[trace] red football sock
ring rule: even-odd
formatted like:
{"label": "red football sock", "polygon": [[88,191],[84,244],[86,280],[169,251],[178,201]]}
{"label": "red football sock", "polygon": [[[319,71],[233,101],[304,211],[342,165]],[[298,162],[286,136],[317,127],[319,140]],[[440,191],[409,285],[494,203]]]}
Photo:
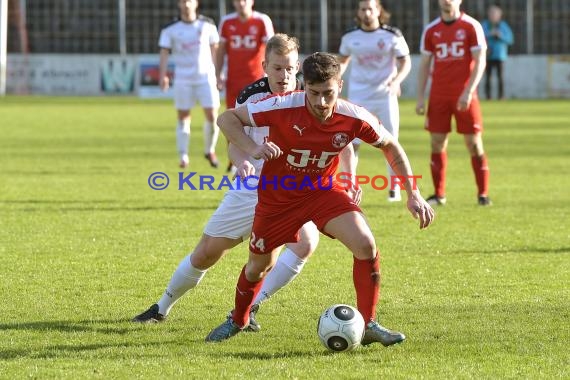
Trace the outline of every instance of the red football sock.
{"label": "red football sock", "polygon": [[253,300],[261,288],[263,281],[253,282],[246,279],[245,272],[245,265],[241,272],[236,286],[235,301],[235,308],[232,317],[233,321],[240,327],[245,327],[249,319],[249,315]]}
{"label": "red football sock", "polygon": [[366,323],[375,319],[376,311],[376,306],[379,300],[380,278],[379,251],[377,251],[375,259],[369,260],[360,260],[354,257],[353,268],[353,280],[356,292],[357,304],[357,308],[362,315]]}
{"label": "red football sock", "polygon": [[474,156],[471,158],[472,166],[474,172],[477,185],[478,189],[478,195],[488,196],[489,173],[489,169],[486,156],[484,154],[481,156]]}
{"label": "red football sock", "polygon": [[431,168],[432,178],[434,186],[435,191],[435,195],[439,197],[444,197],[445,195],[446,170],[447,164],[447,155],[446,151],[439,153],[431,153]]}

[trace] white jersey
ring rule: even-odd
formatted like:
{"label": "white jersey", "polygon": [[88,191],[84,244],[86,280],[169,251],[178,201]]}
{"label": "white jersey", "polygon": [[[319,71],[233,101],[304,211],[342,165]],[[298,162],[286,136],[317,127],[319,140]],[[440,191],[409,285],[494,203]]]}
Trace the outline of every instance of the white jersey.
{"label": "white jersey", "polygon": [[382,97],[386,97],[390,94],[387,85],[397,73],[396,59],[410,55],[409,48],[402,34],[398,29],[382,24],[379,28],[373,31],[365,31],[360,28],[355,28],[345,33],[342,38],[339,50],[340,56],[351,56],[351,67],[349,77],[348,99],[353,102],[360,103],[370,101]]}
{"label": "white jersey", "polygon": [[[249,103],[253,103],[261,100],[273,94],[269,87],[268,77],[265,77],[258,80],[242,90],[236,101],[235,108]],[[255,143],[260,145],[265,142],[269,134],[269,127],[244,127],[245,132]],[[250,161],[254,167],[256,176],[260,175],[264,160],[260,159],[252,159]],[[297,89],[302,89],[302,84],[297,80]]]}
{"label": "white jersey", "polygon": [[219,43],[219,35],[213,20],[200,15],[194,22],[188,22],[177,20],[169,24],[161,30],[159,41],[159,47],[171,50],[171,58],[175,66],[174,81],[182,81],[195,84],[206,82],[215,82],[215,68],[212,56],[211,45]]}

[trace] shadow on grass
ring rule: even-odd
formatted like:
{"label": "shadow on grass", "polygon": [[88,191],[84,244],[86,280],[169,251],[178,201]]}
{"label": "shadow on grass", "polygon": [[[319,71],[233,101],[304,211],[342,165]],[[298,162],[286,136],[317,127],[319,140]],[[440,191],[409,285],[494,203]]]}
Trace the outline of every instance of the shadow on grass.
{"label": "shadow on grass", "polygon": [[112,326],[106,327],[98,326],[101,324],[111,324],[116,325],[120,323],[125,323],[130,321],[126,319],[121,320],[94,320],[72,321],[44,321],[30,322],[8,323],[0,323],[0,331],[9,330],[49,331],[70,332],[91,332],[107,334],[126,334],[133,331],[131,328],[119,327]]}
{"label": "shadow on grass", "polygon": [[232,353],[224,352],[220,352],[212,356],[218,356],[221,358],[234,358],[242,360],[272,360],[279,359],[302,358],[317,358],[329,355],[336,355],[338,354],[328,351],[324,350],[320,352],[309,351],[305,351],[295,350],[297,351],[277,352],[264,352],[258,351],[236,352]]}
{"label": "shadow on grass", "polygon": [[[8,360],[24,358],[41,359],[70,358],[77,354],[88,352],[92,352],[100,350],[118,349],[117,357],[124,357],[122,349],[127,348],[137,348],[152,347],[157,345],[174,344],[179,344],[175,341],[146,341],[143,343],[110,343],[88,344],[70,344],[52,345],[44,347],[38,350],[15,349],[11,350],[0,349],[0,360]],[[158,356],[154,351],[151,357],[156,358]],[[168,352],[165,352],[164,356],[168,356]]]}

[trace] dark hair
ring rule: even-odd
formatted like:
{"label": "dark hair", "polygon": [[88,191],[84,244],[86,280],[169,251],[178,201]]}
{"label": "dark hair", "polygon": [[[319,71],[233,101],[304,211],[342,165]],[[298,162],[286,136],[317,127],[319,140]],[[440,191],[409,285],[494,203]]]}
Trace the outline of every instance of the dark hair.
{"label": "dark hair", "polygon": [[340,65],[336,58],[333,54],[322,52],[317,52],[308,56],[303,63],[303,74],[306,83],[311,84],[324,82],[332,78],[340,78]]}

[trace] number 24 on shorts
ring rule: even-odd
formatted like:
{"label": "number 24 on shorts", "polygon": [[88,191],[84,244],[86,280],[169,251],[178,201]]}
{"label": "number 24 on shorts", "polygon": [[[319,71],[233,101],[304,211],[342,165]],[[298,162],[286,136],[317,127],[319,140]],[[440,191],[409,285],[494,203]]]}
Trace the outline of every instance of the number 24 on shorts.
{"label": "number 24 on shorts", "polygon": [[249,243],[251,248],[257,248],[259,251],[264,252],[265,252],[265,247],[264,238],[256,238],[255,234],[252,232],[251,234],[250,243]]}

